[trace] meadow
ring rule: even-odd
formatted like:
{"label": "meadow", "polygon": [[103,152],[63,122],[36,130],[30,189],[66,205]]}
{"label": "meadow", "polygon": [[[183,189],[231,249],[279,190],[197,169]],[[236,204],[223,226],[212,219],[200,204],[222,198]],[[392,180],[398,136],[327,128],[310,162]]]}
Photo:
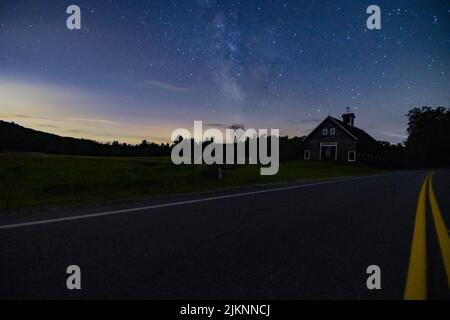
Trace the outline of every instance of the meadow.
{"label": "meadow", "polygon": [[260,176],[259,166],[249,165],[225,167],[223,180],[218,180],[208,175],[209,169],[206,165],[185,165],[177,166],[172,164],[169,157],[106,157],[72,156],[26,153],[0,152],[0,211],[28,208],[110,202],[121,200],[144,199],[173,194],[197,192],[268,183],[325,179],[346,176],[355,176],[380,173],[384,170],[353,164],[346,164],[297,160],[295,161],[281,162],[279,173],[274,176]]}

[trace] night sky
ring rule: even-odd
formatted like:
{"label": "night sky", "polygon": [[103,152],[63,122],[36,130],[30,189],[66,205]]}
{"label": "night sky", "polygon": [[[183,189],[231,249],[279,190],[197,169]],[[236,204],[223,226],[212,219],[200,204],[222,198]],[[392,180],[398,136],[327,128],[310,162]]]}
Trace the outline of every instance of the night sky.
{"label": "night sky", "polygon": [[[348,106],[356,113],[356,124],[378,139],[399,142],[404,140],[407,120],[405,115],[410,108],[423,106],[450,106],[450,1],[423,0],[385,1],[378,0],[306,1],[226,1],[204,0],[90,1],[0,0],[0,118],[40,130],[67,136],[85,137],[105,141],[117,140],[136,143],[144,139],[160,142],[169,141],[172,130],[179,127],[191,128],[194,120],[202,120],[205,124],[223,128],[235,123],[255,128],[279,128],[283,135],[305,135],[328,115],[340,116]],[[82,13],[82,31],[69,31],[66,27],[66,8],[72,4],[80,5]],[[382,30],[366,29],[366,9],[371,3],[381,7]]]}

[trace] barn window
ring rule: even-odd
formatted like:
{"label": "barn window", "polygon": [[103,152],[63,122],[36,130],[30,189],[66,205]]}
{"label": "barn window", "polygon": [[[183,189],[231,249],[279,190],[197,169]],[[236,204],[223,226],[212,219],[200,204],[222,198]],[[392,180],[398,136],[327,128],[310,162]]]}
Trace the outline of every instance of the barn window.
{"label": "barn window", "polygon": [[323,136],[327,136],[328,134],[328,129],[322,129],[322,134]]}
{"label": "barn window", "polygon": [[304,160],[309,160],[310,158],[310,150],[308,149],[307,148],[304,152]]}
{"label": "barn window", "polygon": [[335,133],[335,128],[330,128],[330,135],[333,135],[334,137]]}
{"label": "barn window", "polygon": [[348,154],[348,162],[355,162],[356,160],[356,152],[354,151],[349,151]]}

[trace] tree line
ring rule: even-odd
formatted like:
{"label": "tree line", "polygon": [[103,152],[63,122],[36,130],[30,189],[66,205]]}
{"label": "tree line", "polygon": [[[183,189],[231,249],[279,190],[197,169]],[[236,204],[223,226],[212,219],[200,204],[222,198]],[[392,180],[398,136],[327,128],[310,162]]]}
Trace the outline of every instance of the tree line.
{"label": "tree line", "polygon": [[63,137],[23,127],[17,124],[8,122],[0,121],[0,150],[47,153],[52,154],[79,155],[92,156],[165,156],[170,155],[171,149],[171,144],[157,144],[143,140],[140,144],[134,145],[123,143],[116,141],[103,143],[91,140],[67,137]]}
{"label": "tree line", "polygon": [[[379,165],[395,168],[417,168],[450,167],[450,108],[442,107],[425,107],[411,109],[407,114],[408,122],[408,138],[402,143],[394,144],[384,141],[379,142],[384,160]],[[170,156],[173,144],[164,143],[158,144],[144,140],[139,144],[134,145],[123,143],[117,141],[104,143],[91,140],[63,137],[26,128],[14,123],[0,121],[0,150],[50,153],[55,154],[98,156]],[[280,137],[279,144],[280,161],[303,159],[303,137]],[[205,147],[211,140],[202,143]]]}
{"label": "tree line", "polygon": [[419,108],[414,108],[409,111],[407,115],[408,121],[408,138],[402,143],[393,145],[388,142],[382,141],[380,143],[383,149],[386,165],[397,168],[427,168],[450,167],[450,108],[442,107],[433,108],[426,106]]}

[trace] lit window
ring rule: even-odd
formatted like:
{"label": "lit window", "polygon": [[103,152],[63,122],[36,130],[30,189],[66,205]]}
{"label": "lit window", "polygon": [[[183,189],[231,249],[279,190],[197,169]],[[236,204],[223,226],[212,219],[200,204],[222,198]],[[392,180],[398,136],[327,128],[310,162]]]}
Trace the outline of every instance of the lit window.
{"label": "lit window", "polygon": [[330,128],[330,135],[335,135],[335,128]]}
{"label": "lit window", "polygon": [[349,151],[348,154],[348,162],[355,162],[356,160],[356,152],[354,151]]}
{"label": "lit window", "polygon": [[304,160],[309,160],[310,158],[310,150],[308,149],[307,148],[304,152]]}
{"label": "lit window", "polygon": [[324,136],[328,135],[328,129],[323,129],[322,132],[323,137]]}

